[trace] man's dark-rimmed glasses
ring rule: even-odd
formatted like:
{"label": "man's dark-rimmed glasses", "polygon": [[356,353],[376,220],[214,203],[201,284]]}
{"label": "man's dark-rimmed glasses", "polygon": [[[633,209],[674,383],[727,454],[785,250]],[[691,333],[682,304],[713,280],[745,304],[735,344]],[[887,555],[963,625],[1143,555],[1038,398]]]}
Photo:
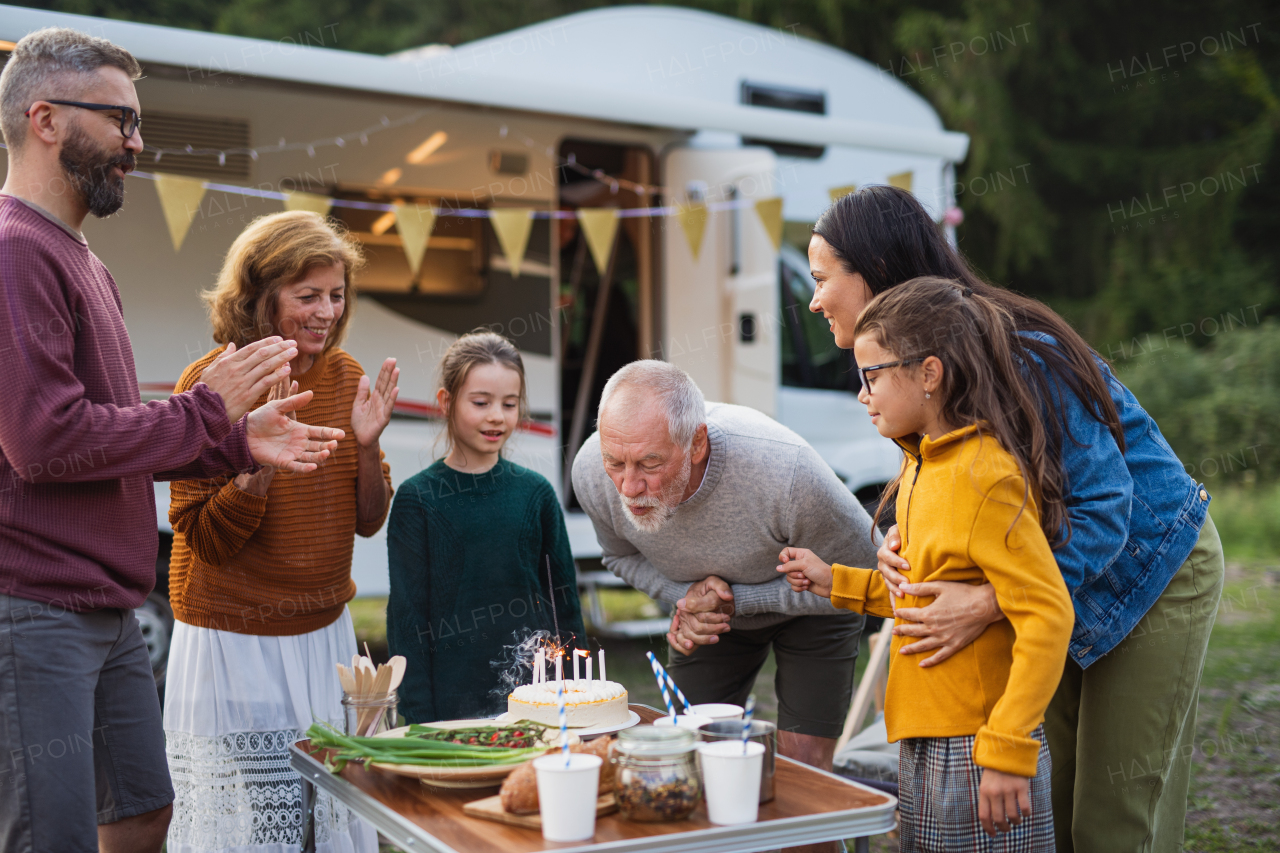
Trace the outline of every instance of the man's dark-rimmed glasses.
{"label": "man's dark-rimmed glasses", "polygon": [[[68,106],[97,111],[120,111],[119,124],[122,135],[126,139],[131,138],[141,124],[142,119],[132,107],[121,105],[112,105],[64,100],[43,100],[47,103]],[[30,108],[23,113],[29,117]]]}

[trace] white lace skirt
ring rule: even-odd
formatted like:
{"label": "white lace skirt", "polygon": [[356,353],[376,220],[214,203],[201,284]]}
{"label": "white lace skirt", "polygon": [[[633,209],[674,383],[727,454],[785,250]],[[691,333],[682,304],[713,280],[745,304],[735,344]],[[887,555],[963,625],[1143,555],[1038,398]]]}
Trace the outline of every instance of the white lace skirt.
{"label": "white lace skirt", "polygon": [[[276,637],[246,635],[176,623],[169,656],[164,715],[168,761],[176,796],[167,842],[167,853],[298,853],[303,843],[300,776],[289,767],[289,745],[302,738],[315,717],[342,728],[341,689],[334,663],[350,661],[357,648],[349,610],[344,614],[330,626],[306,634]],[[349,813],[346,807],[321,794],[316,807],[316,837],[318,853],[377,853],[377,835],[371,825]]]}

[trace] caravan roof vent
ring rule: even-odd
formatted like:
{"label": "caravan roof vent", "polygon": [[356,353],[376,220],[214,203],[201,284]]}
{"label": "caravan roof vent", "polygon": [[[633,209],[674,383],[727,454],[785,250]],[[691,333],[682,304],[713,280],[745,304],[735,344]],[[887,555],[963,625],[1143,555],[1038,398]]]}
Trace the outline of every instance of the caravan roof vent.
{"label": "caravan roof vent", "polygon": [[[826,97],[823,91],[803,90],[780,86],[752,83],[744,80],[741,84],[741,101],[744,105],[771,108],[822,115],[826,115]],[[769,147],[781,156],[815,159],[821,158],[825,152],[824,147],[743,137],[743,144]]]}
{"label": "caravan roof vent", "polygon": [[[252,161],[245,151],[250,145],[250,126],[248,120],[222,117],[187,115],[146,110],[143,117],[142,134],[146,150],[137,158],[141,169],[202,178],[228,180],[249,180]],[[224,163],[220,164],[218,151],[227,151]],[[215,153],[185,153],[188,147],[194,152],[211,150]],[[155,153],[164,152],[159,162],[155,162]],[[231,149],[242,149],[232,154]]]}

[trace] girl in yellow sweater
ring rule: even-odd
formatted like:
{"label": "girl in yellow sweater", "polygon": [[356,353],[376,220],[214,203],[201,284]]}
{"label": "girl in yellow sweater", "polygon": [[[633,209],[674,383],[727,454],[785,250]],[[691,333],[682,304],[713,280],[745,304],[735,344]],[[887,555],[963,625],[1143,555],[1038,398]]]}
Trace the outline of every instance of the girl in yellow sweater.
{"label": "girl in yellow sweater", "polygon": [[[923,668],[895,654],[905,638],[894,636],[886,706],[889,740],[900,742],[901,851],[1053,851],[1054,843],[1050,797],[1050,759],[1041,724],[1060,677],[1075,616],[1051,547],[1068,535],[1061,471],[1048,456],[1042,409],[1025,380],[1012,346],[1016,332],[1008,314],[961,283],[925,277],[889,290],[870,303],[860,315],[852,337],[862,385],[859,396],[880,433],[897,441],[905,451],[904,466],[882,501],[881,509],[896,495],[897,520],[914,581],[991,582],[1007,619],[991,625],[974,643],[936,666]],[[877,570],[828,565],[807,549],[787,548],[779,556],[792,587],[830,598],[835,607],[892,618],[895,601]],[[926,606],[930,599],[906,596],[905,606]]]}

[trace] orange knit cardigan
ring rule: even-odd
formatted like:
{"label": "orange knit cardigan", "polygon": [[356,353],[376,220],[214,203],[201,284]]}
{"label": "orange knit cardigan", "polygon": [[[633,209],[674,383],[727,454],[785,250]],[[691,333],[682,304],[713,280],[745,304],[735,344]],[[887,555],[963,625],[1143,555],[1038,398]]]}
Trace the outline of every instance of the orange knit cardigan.
{"label": "orange knit cardigan", "polygon": [[[355,533],[369,538],[383,525],[386,515],[367,525],[357,520],[358,450],[349,418],[363,369],[353,357],[336,347],[321,355],[306,373],[296,377],[300,391],[313,390],[316,396],[296,416],[308,424],[340,428],[347,434],[320,469],[308,474],[276,473],[264,498],[240,490],[231,478],[171,482],[170,520],[175,533],[170,569],[170,599],[176,618],[191,625],[245,634],[277,636],[303,634],[332,624],[356,591],[350,574]],[[224,348],[219,347],[186,369],[175,391],[187,391]],[[384,460],[381,469],[390,487],[390,468]],[[254,406],[266,403],[265,394]]]}

